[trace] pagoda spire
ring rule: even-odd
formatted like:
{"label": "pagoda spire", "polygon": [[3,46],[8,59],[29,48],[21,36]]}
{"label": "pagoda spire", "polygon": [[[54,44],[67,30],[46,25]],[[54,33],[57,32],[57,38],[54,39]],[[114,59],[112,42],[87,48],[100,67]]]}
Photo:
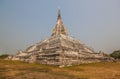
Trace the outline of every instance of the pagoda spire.
{"label": "pagoda spire", "polygon": [[60,12],[60,9],[58,9],[58,13],[57,22],[52,32],[52,36],[57,35],[62,35],[60,34],[67,35],[67,33],[66,29],[63,24],[62,19]]}
{"label": "pagoda spire", "polygon": [[57,20],[59,19],[63,19],[61,18],[60,9],[58,9],[58,10],[58,16]]}

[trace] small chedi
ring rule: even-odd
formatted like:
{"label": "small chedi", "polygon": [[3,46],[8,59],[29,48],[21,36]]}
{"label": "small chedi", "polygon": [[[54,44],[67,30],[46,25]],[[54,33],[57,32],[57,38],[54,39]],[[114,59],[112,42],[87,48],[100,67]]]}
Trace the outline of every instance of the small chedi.
{"label": "small chedi", "polygon": [[23,51],[19,51],[15,56],[11,57],[11,60],[18,60],[33,63],[31,62],[36,62],[42,64],[54,65],[57,66],[62,67],[66,66],[77,65],[82,63],[86,63],[99,62],[108,60],[109,58],[104,56],[103,54],[94,52],[94,50],[81,43],[80,41],[68,35],[67,31],[62,21],[61,15],[60,14],[60,10],[58,10],[58,13],[57,22],[54,28],[50,37],[38,43],[36,43],[36,44],[29,47],[25,50]]}

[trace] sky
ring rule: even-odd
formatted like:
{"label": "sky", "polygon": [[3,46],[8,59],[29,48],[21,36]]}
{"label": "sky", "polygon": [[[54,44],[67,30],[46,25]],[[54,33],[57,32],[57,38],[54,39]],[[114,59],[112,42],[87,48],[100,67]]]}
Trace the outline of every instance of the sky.
{"label": "sky", "polygon": [[56,23],[57,18],[57,14],[58,8],[60,8],[63,21],[63,22],[67,29],[69,35],[78,39],[83,43],[92,48],[97,52],[102,51],[107,53],[111,53],[116,50],[120,49],[120,0],[0,0],[0,54],[16,54],[18,50],[24,50],[28,47],[39,42],[44,39],[50,36],[53,29]]}

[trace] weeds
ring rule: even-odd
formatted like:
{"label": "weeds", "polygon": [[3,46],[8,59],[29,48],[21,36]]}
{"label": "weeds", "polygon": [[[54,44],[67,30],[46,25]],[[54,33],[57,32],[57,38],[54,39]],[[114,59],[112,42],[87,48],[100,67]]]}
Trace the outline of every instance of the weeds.
{"label": "weeds", "polygon": [[60,68],[53,66],[42,65],[37,63],[29,63],[29,64],[24,62],[18,61],[2,60],[0,60],[0,79],[49,79],[47,78],[52,79],[112,79],[110,78],[115,79],[120,79],[120,67],[119,69],[120,64],[119,62],[113,63],[115,62],[103,62],[97,63],[83,64],[76,66],[67,67],[63,68]]}

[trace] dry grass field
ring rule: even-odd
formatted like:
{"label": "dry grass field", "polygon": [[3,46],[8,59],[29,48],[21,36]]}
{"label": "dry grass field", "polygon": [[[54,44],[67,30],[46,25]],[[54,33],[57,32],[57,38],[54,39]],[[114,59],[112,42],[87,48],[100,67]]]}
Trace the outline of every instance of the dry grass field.
{"label": "dry grass field", "polygon": [[0,79],[120,79],[120,62],[106,62],[96,63],[86,64],[82,64],[78,66],[74,66],[62,68],[59,68],[54,66],[50,66],[42,65],[35,63],[30,64],[28,63],[17,61],[0,60]]}

